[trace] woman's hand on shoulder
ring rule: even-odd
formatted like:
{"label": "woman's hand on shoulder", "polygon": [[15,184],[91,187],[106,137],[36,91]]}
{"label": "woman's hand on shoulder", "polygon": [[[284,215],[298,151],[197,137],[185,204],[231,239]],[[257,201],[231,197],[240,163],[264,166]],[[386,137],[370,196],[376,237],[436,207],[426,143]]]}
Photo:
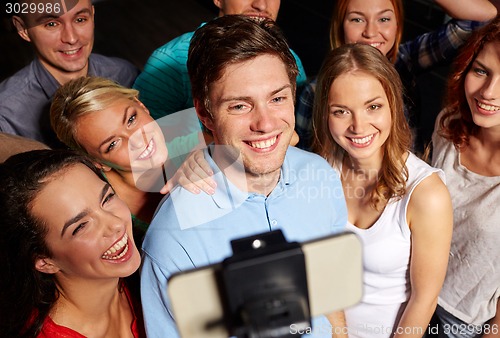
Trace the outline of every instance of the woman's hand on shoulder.
{"label": "woman's hand on shoulder", "polygon": [[202,191],[210,195],[215,193],[215,188],[218,186],[213,178],[213,171],[204,157],[203,151],[198,149],[191,153],[176,172],[174,176],[170,179],[160,191],[163,194],[169,193],[175,186],[179,184],[185,189],[194,194],[198,194]]}

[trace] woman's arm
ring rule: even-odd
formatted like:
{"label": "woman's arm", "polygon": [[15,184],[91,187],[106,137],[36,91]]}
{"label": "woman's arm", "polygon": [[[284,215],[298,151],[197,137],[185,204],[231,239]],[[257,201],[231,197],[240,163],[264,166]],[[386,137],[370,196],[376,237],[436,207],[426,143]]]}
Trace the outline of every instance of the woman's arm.
{"label": "woman's arm", "polygon": [[397,327],[395,338],[420,337],[426,332],[428,325],[437,303],[438,296],[445,278],[452,234],[452,217],[453,213],[451,201],[448,190],[437,174],[433,174],[421,182],[415,189],[408,205],[407,216],[408,224],[410,225],[412,242],[410,269],[411,294],[409,301]]}
{"label": "woman's arm", "polygon": [[497,14],[497,6],[500,2],[499,0],[435,0],[436,3],[450,16],[456,19],[478,21],[487,21],[493,19]]}
{"label": "woman's arm", "polygon": [[345,317],[345,315],[343,311],[336,311],[326,315],[326,316],[332,326],[332,338],[347,338],[348,336],[347,332],[347,327]]}

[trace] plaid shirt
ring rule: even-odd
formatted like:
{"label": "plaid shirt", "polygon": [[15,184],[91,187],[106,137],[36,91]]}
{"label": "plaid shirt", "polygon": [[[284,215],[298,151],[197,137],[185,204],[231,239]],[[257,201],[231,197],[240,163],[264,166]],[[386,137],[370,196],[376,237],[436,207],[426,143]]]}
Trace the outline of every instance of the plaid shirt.
{"label": "plaid shirt", "polygon": [[[485,22],[458,20],[451,20],[435,31],[426,33],[419,36],[413,40],[406,42],[400,45],[395,67],[399,74],[405,88],[405,114],[408,120],[414,115],[417,110],[414,100],[418,97],[415,86],[417,76],[423,72],[429,71],[432,67],[450,63],[457,53],[457,50],[463,45],[474,30],[486,24]],[[309,150],[313,139],[312,122],[312,112],[317,78],[313,78],[303,90],[298,100],[295,112],[296,122],[295,128],[300,139],[297,147],[304,149]]]}

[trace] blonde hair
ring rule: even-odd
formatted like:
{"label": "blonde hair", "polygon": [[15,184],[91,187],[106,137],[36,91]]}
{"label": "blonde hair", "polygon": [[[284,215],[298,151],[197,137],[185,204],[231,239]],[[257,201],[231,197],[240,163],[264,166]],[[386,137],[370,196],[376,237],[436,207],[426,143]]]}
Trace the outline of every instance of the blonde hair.
{"label": "blonde hair", "polygon": [[137,99],[139,92],[136,90],[124,87],[108,79],[97,77],[82,77],[72,80],[59,88],[56,92],[53,99],[50,110],[50,115],[51,125],[57,136],[64,144],[73,149],[86,152],[76,139],[77,132],[76,128],[78,119],[83,116],[95,112],[100,111],[107,108],[119,98],[124,98],[132,100]]}
{"label": "blonde hair", "polygon": [[[347,8],[350,0],[338,0],[335,6],[330,27],[330,45],[332,50],[345,44],[345,33],[343,24],[347,14]],[[394,8],[397,26],[397,30],[394,44],[386,55],[386,56],[392,63],[396,62],[400,44],[402,39],[404,23],[404,12],[402,0],[390,0]]]}
{"label": "blonde hair", "polygon": [[336,78],[346,73],[361,72],[374,77],[380,82],[387,96],[392,118],[389,136],[383,146],[383,165],[375,188],[372,192],[371,201],[373,207],[384,205],[390,198],[403,196],[406,191],[406,182],[408,174],[404,156],[410,149],[411,141],[411,135],[409,126],[404,116],[404,108],[402,92],[403,87],[399,76],[393,65],[389,61],[380,51],[371,46],[360,44],[346,44],[330,52],[325,60],[319,73],[313,110],[313,129],[314,135],[312,149],[339,169],[346,151],[335,142],[329,130],[328,123],[329,116],[328,99],[330,88]]}

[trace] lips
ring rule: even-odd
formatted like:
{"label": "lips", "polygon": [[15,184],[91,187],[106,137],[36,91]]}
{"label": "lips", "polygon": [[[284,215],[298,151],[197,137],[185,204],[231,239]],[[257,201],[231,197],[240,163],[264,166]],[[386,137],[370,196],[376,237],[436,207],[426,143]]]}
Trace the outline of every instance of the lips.
{"label": "lips", "polygon": [[275,137],[265,140],[257,141],[245,142],[253,148],[261,149],[265,149],[270,148],[275,144],[278,138],[278,136],[275,136]]}
{"label": "lips", "polygon": [[155,144],[153,139],[151,139],[148,144],[146,148],[137,158],[139,160],[143,160],[151,157],[155,150]]}
{"label": "lips", "polygon": [[477,102],[477,106],[483,110],[489,112],[493,113],[498,111],[500,108],[499,106],[491,105],[486,104],[478,101],[475,102]]}
{"label": "lips", "polygon": [[375,135],[376,134],[372,134],[364,137],[359,137],[355,138],[351,137],[347,137],[349,140],[357,146],[364,147],[370,145]]}
{"label": "lips", "polygon": [[363,42],[363,44],[369,45],[378,49],[380,49],[384,43],[382,42],[365,42],[367,41]]}
{"label": "lips", "polygon": [[79,47],[79,48],[68,50],[62,50],[59,52],[66,56],[70,56],[69,57],[73,56],[77,54],[81,51],[82,47]]}
{"label": "lips", "polygon": [[128,239],[128,235],[126,232],[123,237],[112,246],[106,251],[105,251],[101,257],[102,259],[111,260],[117,260],[124,257],[127,253],[129,249]]}

